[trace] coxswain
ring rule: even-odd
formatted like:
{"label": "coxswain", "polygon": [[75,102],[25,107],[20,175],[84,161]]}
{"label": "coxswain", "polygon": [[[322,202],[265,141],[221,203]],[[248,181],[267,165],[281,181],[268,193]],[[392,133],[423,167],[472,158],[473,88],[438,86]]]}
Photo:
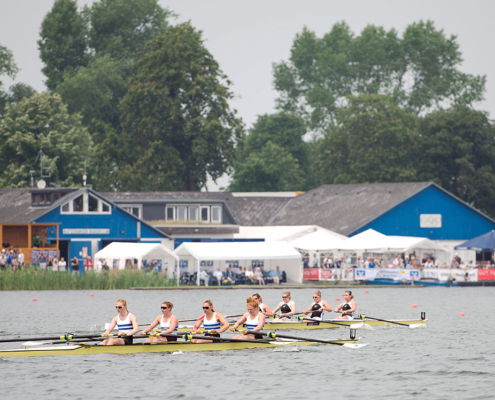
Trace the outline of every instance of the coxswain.
{"label": "coxswain", "polygon": [[[145,335],[150,332],[159,324],[161,329],[161,334],[177,334],[178,330],[178,320],[176,316],[172,314],[173,303],[166,301],[161,304],[162,315],[157,316],[155,320],[146,328],[141,332],[141,335]],[[151,337],[146,340],[146,342],[166,342],[177,341],[177,337],[171,337],[160,336],[156,337]]]}
{"label": "coxswain", "polygon": [[100,344],[105,345],[133,345],[133,335],[137,333],[139,329],[136,317],[128,311],[126,300],[119,299],[116,303],[116,308],[118,312],[117,316],[113,318],[108,328],[102,336],[107,337],[117,325],[119,335],[120,337],[106,339]]}
{"label": "coxswain", "polygon": [[[228,329],[230,325],[223,315],[219,312],[215,312],[211,300],[206,300],[203,304],[204,315],[199,318],[194,326],[194,331],[197,331],[202,324],[205,331],[204,336],[216,337],[220,337],[220,334]],[[192,339],[193,343],[202,343],[213,342],[209,340],[196,339]]]}
{"label": "coxswain", "polygon": [[[313,295],[313,301],[307,310],[302,313],[306,315],[311,314],[309,318],[322,321],[323,317],[325,311],[332,312],[332,308],[327,301],[321,299],[321,293],[318,289]],[[304,318],[303,322],[310,322],[312,321]]]}
{"label": "coxswain", "polygon": [[273,316],[273,313],[267,305],[263,303],[263,301],[261,297],[258,293],[256,293],[252,295],[252,298],[258,302],[258,307],[260,311],[261,312],[266,316],[271,317],[269,316]]}
{"label": "coxswain", "polygon": [[260,310],[258,301],[250,297],[247,300],[247,312],[230,328],[233,332],[240,326],[244,324],[246,325],[246,330],[244,330],[242,334],[234,336],[234,339],[247,339],[251,340],[258,339],[263,339],[263,335],[254,333],[263,329],[265,321],[265,316]]}
{"label": "coxswain", "polygon": [[[291,296],[290,292],[283,292],[282,297],[283,301],[279,303],[279,304],[273,311],[273,315],[278,318],[279,318],[283,321],[289,321],[292,315],[296,314],[296,307],[295,302],[291,300]],[[281,311],[281,315],[276,315],[277,311]]]}
{"label": "coxswain", "polygon": [[356,310],[356,302],[353,300],[351,300],[355,297],[353,296],[351,291],[348,291],[344,292],[344,297],[345,301],[335,308],[334,312],[339,312],[339,310],[342,314],[342,315],[334,319],[341,320],[353,320],[353,314]]}

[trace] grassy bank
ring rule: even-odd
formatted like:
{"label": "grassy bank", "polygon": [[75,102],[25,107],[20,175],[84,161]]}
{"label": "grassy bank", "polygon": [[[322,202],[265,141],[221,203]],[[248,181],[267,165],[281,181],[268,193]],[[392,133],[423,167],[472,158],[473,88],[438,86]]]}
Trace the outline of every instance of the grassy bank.
{"label": "grassy bank", "polygon": [[154,273],[147,273],[143,271],[111,271],[104,273],[88,272],[82,275],[78,275],[65,272],[42,272],[31,267],[27,267],[19,271],[14,272],[10,271],[0,271],[0,291],[17,290],[65,290],[90,289],[99,290],[128,289],[132,287],[160,287],[173,286],[174,281],[169,281],[166,276]]}

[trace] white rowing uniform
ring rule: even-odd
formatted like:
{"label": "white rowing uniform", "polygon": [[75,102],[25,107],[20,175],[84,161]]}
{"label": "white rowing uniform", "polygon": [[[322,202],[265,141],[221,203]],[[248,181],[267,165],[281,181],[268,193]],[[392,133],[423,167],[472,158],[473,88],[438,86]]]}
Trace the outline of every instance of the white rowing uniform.
{"label": "white rowing uniform", "polygon": [[207,319],[206,314],[205,314],[203,323],[205,330],[209,331],[214,330],[218,331],[221,329],[221,325],[219,321],[216,318],[216,313],[214,313],[212,319],[210,320]]}
{"label": "white rowing uniform", "polygon": [[127,333],[133,330],[133,326],[131,320],[130,322],[130,318],[132,314],[128,312],[126,318],[123,320],[120,319],[120,315],[117,315],[117,326],[119,333]]}
{"label": "white rowing uniform", "polygon": [[[351,301],[344,303],[343,308],[342,306],[342,311],[346,311],[352,309],[352,304],[351,306],[352,301],[351,299]],[[353,313],[349,313],[351,314],[344,314],[341,316],[346,317],[347,317],[348,320],[353,320]]]}
{"label": "white rowing uniform", "polygon": [[258,326],[259,322],[259,316],[260,314],[258,313],[255,318],[251,319],[250,315],[249,313],[246,319],[246,323],[245,324],[248,331],[255,329]]}
{"label": "white rowing uniform", "polygon": [[265,304],[261,303],[259,305],[259,311],[261,312],[265,312],[264,309],[264,305]]}
{"label": "white rowing uniform", "polygon": [[[321,300],[319,303],[313,302],[311,306],[312,306],[312,312],[310,316],[311,319],[323,320],[324,310],[323,305]],[[315,310],[320,310],[321,308],[321,311],[317,311]]]}
{"label": "white rowing uniform", "polygon": [[[167,322],[164,322],[164,316],[161,317],[160,326],[162,330],[162,332],[164,332],[170,328],[171,320],[171,319],[173,315],[171,315]],[[178,326],[177,324],[173,332],[171,333],[177,333],[178,331]]]}

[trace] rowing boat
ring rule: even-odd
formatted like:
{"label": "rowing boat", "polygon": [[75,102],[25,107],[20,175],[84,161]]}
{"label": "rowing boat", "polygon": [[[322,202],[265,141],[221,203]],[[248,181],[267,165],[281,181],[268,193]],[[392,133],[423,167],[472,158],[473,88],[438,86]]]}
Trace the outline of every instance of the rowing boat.
{"label": "rowing boat", "polygon": [[[272,348],[292,346],[301,346],[318,345],[322,343],[317,342],[279,339],[271,341],[228,341],[208,343],[174,342],[162,342],[141,343],[130,345],[125,345],[103,346],[98,344],[94,345],[85,343],[72,343],[53,345],[41,345],[34,347],[23,346],[23,348],[8,350],[0,350],[0,357],[27,357],[69,355],[86,355],[107,353],[118,354],[157,353],[192,352],[209,351],[236,350],[262,348]],[[336,343],[356,344],[358,340],[335,340]]]}
{"label": "rowing boat", "polygon": [[[350,326],[366,323],[369,326],[375,327],[382,326],[390,326],[394,323],[407,324],[405,325],[418,324],[426,324],[427,319],[395,320],[390,320],[390,322],[372,320],[365,318],[364,319],[346,320],[325,320],[325,322],[319,322],[313,321],[309,322],[295,321],[285,321],[267,320],[263,329],[268,330],[303,330],[326,329],[332,329],[341,327],[342,324]],[[193,326],[179,326],[178,331],[183,332],[194,330]],[[331,322],[337,322],[334,326]],[[233,326],[232,322],[231,326]]]}

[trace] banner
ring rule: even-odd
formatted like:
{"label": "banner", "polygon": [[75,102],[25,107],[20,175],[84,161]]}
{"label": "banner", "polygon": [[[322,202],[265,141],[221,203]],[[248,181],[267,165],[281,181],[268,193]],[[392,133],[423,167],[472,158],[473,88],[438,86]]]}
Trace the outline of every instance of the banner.
{"label": "banner", "polygon": [[457,281],[478,281],[478,270],[474,269],[464,270],[466,269],[458,269],[442,268],[440,269],[423,269],[422,274],[422,278],[427,279],[436,279],[440,281],[446,281],[453,278]]}
{"label": "banner", "polygon": [[478,272],[478,280],[482,281],[491,280],[495,280],[495,269],[479,269]]}
{"label": "banner", "polygon": [[351,269],[320,269],[320,280],[327,280],[331,281],[340,280],[353,280],[353,270]]}
{"label": "banner", "polygon": [[312,268],[308,269],[303,269],[303,280],[319,280],[319,269],[315,268]]}
{"label": "banner", "polygon": [[407,280],[420,280],[421,276],[420,271],[416,269],[401,269],[397,268],[383,269],[371,268],[373,269],[356,269],[355,274],[355,280],[366,280],[387,279],[396,281]]}
{"label": "banner", "polygon": [[48,260],[49,257],[52,257],[52,259],[56,259],[58,256],[58,251],[56,250],[31,250],[31,263],[39,263],[39,257],[41,252],[43,252],[47,260]]}

